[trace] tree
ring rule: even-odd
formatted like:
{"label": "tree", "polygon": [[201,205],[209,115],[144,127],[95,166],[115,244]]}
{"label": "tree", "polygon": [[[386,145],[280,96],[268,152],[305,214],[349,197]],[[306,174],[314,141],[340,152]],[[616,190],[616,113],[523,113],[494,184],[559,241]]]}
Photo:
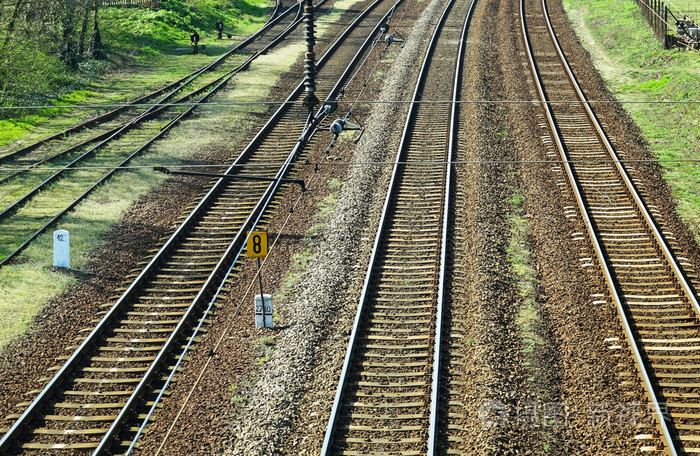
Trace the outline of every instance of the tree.
{"label": "tree", "polygon": [[6,29],[6,35],[1,48],[0,49],[0,53],[4,50],[8,44],[12,39],[15,32],[16,25],[24,6],[25,0],[16,0],[13,9],[12,15],[10,20]]}
{"label": "tree", "polygon": [[102,46],[100,34],[98,24],[98,16],[99,0],[94,0],[94,23],[90,41],[90,56],[94,59],[100,60],[106,58],[103,49],[102,51]]}

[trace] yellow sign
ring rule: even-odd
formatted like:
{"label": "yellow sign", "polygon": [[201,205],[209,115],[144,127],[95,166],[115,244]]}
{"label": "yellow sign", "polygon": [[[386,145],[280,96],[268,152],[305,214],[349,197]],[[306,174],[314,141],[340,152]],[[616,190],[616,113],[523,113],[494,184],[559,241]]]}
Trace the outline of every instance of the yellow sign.
{"label": "yellow sign", "polygon": [[247,257],[266,257],[268,250],[267,236],[267,232],[259,231],[252,231],[254,232],[249,232],[249,236],[247,242]]}

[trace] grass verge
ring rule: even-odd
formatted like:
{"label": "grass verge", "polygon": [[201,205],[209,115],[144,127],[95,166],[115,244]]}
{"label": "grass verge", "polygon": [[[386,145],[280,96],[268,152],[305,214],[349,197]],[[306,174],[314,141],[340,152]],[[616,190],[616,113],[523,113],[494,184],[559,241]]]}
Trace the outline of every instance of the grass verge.
{"label": "grass verge", "polygon": [[314,222],[308,230],[306,235],[302,240],[306,247],[302,252],[294,254],[286,276],[283,280],[279,290],[274,297],[274,302],[283,302],[293,298],[298,291],[301,278],[306,272],[308,264],[317,255],[317,238],[321,235],[325,228],[332,213],[335,209],[337,203],[338,193],[341,187],[341,183],[336,179],[331,179],[326,183],[333,191],[317,204],[318,211],[313,217]]}
{"label": "grass verge", "polygon": [[[32,40],[15,43],[12,56],[0,56],[0,64],[13,66],[14,72],[0,72],[6,78],[0,84],[0,105],[7,108],[20,106],[94,104],[116,102],[134,98],[146,92],[146,88],[159,86],[158,75],[165,76],[164,82],[169,82],[202,65],[207,56],[220,55],[228,49],[231,40],[216,40],[215,23],[218,18],[224,21],[226,33],[238,36],[250,35],[266,22],[273,2],[269,0],[164,0],[155,8],[101,7],[99,24],[107,54],[107,60],[92,60],[84,56],[78,56],[78,69],[70,69],[53,55],[43,54],[48,51]],[[65,111],[57,108],[32,109],[4,109],[0,113],[0,147],[20,140]],[[195,30],[201,34],[201,43],[208,45],[201,56],[191,56],[189,35]],[[155,81],[143,81],[123,66],[141,65],[139,70],[150,69]],[[83,110],[74,115],[86,117],[91,111]],[[108,89],[108,93],[98,94],[100,86]]]}
{"label": "grass verge", "polygon": [[63,95],[52,101],[52,105],[57,107],[49,107],[33,110],[32,114],[0,121],[0,146],[6,145],[24,137],[35,130],[37,126],[48,120],[69,112],[69,108],[61,108],[61,106],[69,106],[85,102],[90,100],[97,95],[94,91],[84,90],[78,90],[67,94]]}
{"label": "grass verge", "polygon": [[[18,262],[4,267],[0,271],[0,295],[4,297],[0,303],[0,349],[14,337],[26,331],[35,315],[40,312],[48,301],[77,280],[72,274],[52,269],[53,259],[52,231],[41,236],[21,254]],[[147,192],[155,185],[161,182],[164,178],[143,169],[121,174],[111,180],[109,184],[98,189],[87,202],[61,220],[59,228],[68,230],[71,235],[71,266],[78,271],[84,271],[89,258],[90,251],[104,242],[107,233],[133,201]],[[122,197],[126,194],[130,195],[130,199]]]}
{"label": "grass verge", "polygon": [[210,0],[166,0],[160,2],[157,8],[105,8],[100,12],[104,30],[103,35],[106,42],[111,44],[108,48],[114,53],[126,53],[139,61],[151,63],[162,56],[182,52],[177,50],[180,46],[189,49],[191,32],[196,31],[200,34],[202,44],[209,44],[216,41],[215,23],[218,18],[223,20],[226,34],[239,35],[247,35],[258,29],[266,20],[271,4],[270,0],[240,0],[217,2]]}
{"label": "grass verge", "polygon": [[[182,126],[152,147],[149,153],[132,163],[141,169],[125,171],[111,179],[59,223],[57,229],[67,229],[71,234],[71,267],[78,271],[87,272],[91,251],[105,242],[109,230],[118,223],[131,204],[163,182],[165,176],[150,170],[155,165],[175,166],[188,163],[193,154],[240,141],[254,123],[249,109],[235,107],[231,108],[211,108],[201,116],[183,122]],[[76,280],[73,276],[52,269],[52,233],[46,233],[38,238],[28,249],[19,256],[17,262],[0,269],[0,295],[4,296],[0,309],[0,348],[30,327],[34,317],[52,297],[56,296]],[[236,80],[234,90],[223,96],[226,101],[246,100],[251,101],[267,99],[275,81],[291,67],[302,49],[303,45],[292,45],[264,56]]]}

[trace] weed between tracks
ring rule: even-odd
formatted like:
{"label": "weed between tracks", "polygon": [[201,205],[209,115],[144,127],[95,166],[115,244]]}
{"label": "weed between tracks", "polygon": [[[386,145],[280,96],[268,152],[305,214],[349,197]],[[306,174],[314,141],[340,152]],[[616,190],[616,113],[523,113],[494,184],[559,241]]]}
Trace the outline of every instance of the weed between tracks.
{"label": "weed between tracks", "polygon": [[[526,202],[520,189],[513,189],[513,195],[509,201],[511,209],[508,219],[511,234],[507,251],[507,257],[515,277],[518,293],[521,299],[517,317],[515,321],[519,328],[522,342],[521,352],[524,356],[523,364],[527,382],[533,385],[527,388],[536,394],[538,400],[543,401],[548,366],[544,366],[542,362],[546,357],[543,351],[544,340],[541,333],[544,324],[538,308],[537,298],[537,289],[539,285],[538,272],[533,266],[532,253],[529,246],[532,231],[528,218]],[[548,431],[548,426],[560,424],[557,420],[547,416],[548,411],[544,410],[545,402],[534,403],[534,407],[541,408],[534,413],[542,413],[542,419],[547,420],[542,426],[540,432],[540,442],[542,442],[542,452],[547,453],[553,449],[551,443],[555,443],[557,437]],[[533,405],[525,403],[525,407]]]}
{"label": "weed between tracks", "polygon": [[[660,100],[689,103],[658,104],[654,103],[626,103],[622,105],[642,130],[652,152],[661,160],[700,160],[700,90],[700,53],[681,49],[664,50],[660,42],[655,39],[635,3],[612,0],[565,0],[564,4],[580,39],[591,54],[594,62],[612,91],[619,100],[632,101],[656,101]],[[669,184],[677,201],[677,211],[696,236],[696,240],[700,243],[700,195],[697,190],[700,179],[700,162],[661,162],[665,172],[665,178]]]}
{"label": "weed between tracks", "polygon": [[[286,277],[283,279],[281,288],[275,296],[275,302],[283,302],[286,300],[291,299],[298,290],[300,281],[307,269],[309,262],[315,258],[317,251],[316,245],[318,236],[321,235],[327,224],[331,214],[335,209],[338,196],[338,190],[326,196],[322,201],[317,204],[318,212],[313,216],[314,220],[314,224],[310,227],[303,241],[306,247],[301,253],[294,254]],[[329,188],[339,190],[341,186],[340,180],[332,179],[327,182]]]}
{"label": "weed between tracks", "polygon": [[[537,331],[537,326],[540,321],[536,303],[537,271],[532,267],[531,252],[528,246],[529,238],[531,234],[531,228],[526,217],[526,211],[524,207],[525,200],[521,192],[517,191],[510,200],[512,211],[509,217],[511,236],[507,251],[508,259],[517,280],[517,288],[522,301],[516,322],[520,329],[524,348],[520,351],[528,355],[533,355],[536,350],[543,342]],[[526,366],[531,366],[536,357],[527,355]]]}

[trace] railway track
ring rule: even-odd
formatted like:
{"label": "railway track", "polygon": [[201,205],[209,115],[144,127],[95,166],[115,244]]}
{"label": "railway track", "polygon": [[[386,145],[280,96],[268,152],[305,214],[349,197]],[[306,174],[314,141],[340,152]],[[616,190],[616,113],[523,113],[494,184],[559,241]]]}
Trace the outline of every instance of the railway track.
{"label": "railway track", "polygon": [[615,150],[584,96],[556,40],[544,0],[521,0],[522,32],[529,51],[529,60],[539,95],[545,103],[543,121],[546,125],[553,170],[562,176],[560,183],[570,190],[576,205],[566,208],[569,215],[576,215],[583,229],[573,235],[591,248],[592,256],[581,260],[588,265],[598,267],[607,285],[606,300],[616,307],[625,341],[610,340],[613,349],[628,346],[638,377],[633,384],[642,387],[649,402],[649,412],[655,423],[656,432],[637,435],[644,450],[676,455],[700,453],[700,321],[697,292],[688,282],[695,275],[691,265],[674,251],[656,221],[661,215],[654,206],[647,205],[638,188],[642,185],[632,177],[623,152]]}
{"label": "railway track", "polygon": [[[434,454],[437,450],[441,367],[442,325],[447,237],[450,211],[452,168],[444,163],[453,159],[456,137],[456,101],[459,91],[467,25],[474,2],[452,1],[447,4],[430,41],[413,96],[413,102],[452,99],[452,103],[414,103],[409,110],[390,182],[341,376],[323,445],[322,454],[366,455],[391,454],[413,455]],[[456,56],[454,50],[455,42],[461,43]]]}
{"label": "railway track", "polygon": [[[302,82],[276,112],[226,172],[231,175],[245,175],[271,179],[271,182],[228,179],[218,179],[185,219],[141,270],[137,270],[121,295],[102,307],[102,319],[85,331],[86,336],[66,359],[54,369],[56,373],[42,389],[29,393],[34,399],[29,403],[19,404],[19,413],[6,418],[7,427],[0,443],[0,452],[11,454],[56,451],[90,451],[96,455],[133,446],[139,424],[149,416],[142,413],[168,386],[167,372],[176,368],[174,350],[195,339],[197,326],[206,319],[221,289],[236,268],[249,230],[260,226],[261,219],[285,185],[281,179],[293,172],[295,162],[304,157],[305,149],[327,112],[320,108],[309,122],[308,110],[299,103],[305,95]],[[342,98],[342,88],[381,35],[380,29],[401,2],[393,3],[376,0],[367,5],[318,62],[319,80],[316,93],[327,94],[327,103]],[[259,166],[261,162],[284,163],[280,168]]]}
{"label": "railway track", "polygon": [[[279,43],[296,29],[300,22],[298,5],[289,8],[266,24],[262,29],[211,63],[170,85],[145,96],[135,102],[89,120],[60,133],[23,148],[6,153],[0,157],[0,164],[11,170],[0,177],[0,231],[7,234],[0,236],[0,266],[7,263],[100,185],[136,157],[142,154],[154,143],[222,88],[239,72],[245,70],[252,61]],[[82,167],[100,167],[97,169],[76,169]]]}

